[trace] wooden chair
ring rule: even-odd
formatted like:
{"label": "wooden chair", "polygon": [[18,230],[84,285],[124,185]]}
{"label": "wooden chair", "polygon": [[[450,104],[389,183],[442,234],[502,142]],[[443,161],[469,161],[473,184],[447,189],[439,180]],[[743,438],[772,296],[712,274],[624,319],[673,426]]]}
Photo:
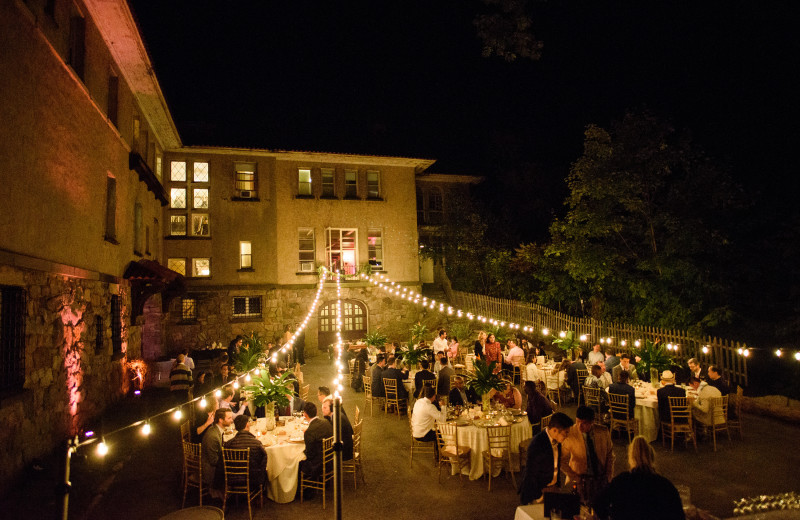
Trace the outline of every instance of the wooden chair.
{"label": "wooden chair", "polygon": [[461,471],[462,466],[470,464],[470,458],[471,448],[459,446],[458,437],[458,426],[454,423],[436,423],[437,433],[438,451],[439,481],[441,484],[441,470],[445,465],[449,465],[454,470],[458,472],[459,480],[463,482]]}
{"label": "wooden chair", "polygon": [[632,442],[632,438],[638,434],[638,422],[630,412],[629,405],[629,395],[624,395],[609,393],[608,396],[611,415],[611,422],[610,427],[611,431],[618,430],[626,430],[629,436],[629,442]]}
{"label": "wooden chair", "polygon": [[348,370],[347,383],[349,387],[352,383],[354,377],[356,360],[355,358],[348,360],[349,372]]}
{"label": "wooden chair", "polygon": [[228,449],[223,447],[222,454],[222,459],[224,466],[225,485],[222,509],[225,510],[227,500],[229,495],[244,495],[247,501],[249,517],[252,520],[252,514],[251,501],[256,498],[260,498],[260,507],[263,507],[263,485],[260,483],[251,488],[249,468],[249,449]]}
{"label": "wooden chair", "polygon": [[209,494],[208,488],[204,488],[202,474],[202,455],[201,444],[187,441],[182,441],[183,451],[183,474],[184,486],[182,508],[185,507],[186,498],[189,487],[197,488],[199,497],[199,505],[202,505],[203,494]]}
{"label": "wooden chair", "polygon": [[564,380],[559,371],[554,371],[554,373],[546,375],[547,397],[557,403],[560,409],[562,405],[561,394],[567,390],[564,386]]}
{"label": "wooden chair", "polygon": [[187,442],[191,442],[191,428],[190,421],[184,421],[180,426],[181,440]]}
{"label": "wooden chair", "polygon": [[413,435],[413,429],[411,425],[412,415],[411,413],[408,414],[409,426],[409,431],[411,439],[410,450],[410,465],[413,466],[413,456],[415,452],[420,453],[424,453],[435,454],[433,441],[421,441],[416,439]]}
{"label": "wooden chair", "polygon": [[385,412],[388,414],[393,407],[399,417],[401,414],[401,410],[407,410],[407,399],[398,397],[397,380],[389,378],[383,378],[384,386],[386,395],[385,402]]}
{"label": "wooden chair", "polygon": [[[519,460],[520,468],[525,467],[527,462],[527,455],[528,449],[533,438],[527,438],[519,443]],[[552,416],[548,416],[548,423],[550,418]]]}
{"label": "wooden chair", "polygon": [[669,403],[670,417],[666,418],[661,418],[662,436],[662,446],[665,446],[666,437],[669,436],[671,441],[671,451],[674,451],[674,441],[675,435],[682,434],[687,445],[690,437],[697,452],[696,438],[693,427],[693,421],[690,404],[688,398],[684,397],[669,397]]}
{"label": "wooden chair", "polygon": [[583,386],[584,401],[585,405],[591,408],[595,411],[595,423],[605,425],[603,418],[603,412],[604,414],[603,406],[607,399],[606,394],[602,389],[598,388]]}
{"label": "wooden chair", "polygon": [[365,406],[369,403],[370,416],[373,416],[373,403],[376,402],[382,408],[384,408],[384,404],[385,398],[377,397],[373,397],[371,389],[371,376],[364,375],[363,379],[365,394]]}
{"label": "wooden chair", "polygon": [[[712,423],[710,426],[699,421],[695,421],[696,428],[705,432],[711,431],[714,451],[716,451],[716,436],[717,432],[725,431],[730,441],[731,439],[727,418],[728,414],[728,396],[715,397],[710,400],[709,413]],[[722,412],[718,413],[721,408]]]}
{"label": "wooden chair", "polygon": [[355,421],[356,423],[360,422],[360,409],[357,405],[355,408],[354,422]]}
{"label": "wooden chair", "polygon": [[[588,376],[588,370],[584,369],[576,369],[578,389],[582,389],[584,386],[585,380]],[[580,406],[581,402],[581,398],[584,397],[584,393],[580,391],[578,393],[578,405]],[[585,398],[584,401],[585,403]]]}
{"label": "wooden chair", "polygon": [[322,495],[323,509],[325,509],[326,491],[327,483],[333,480],[333,460],[334,454],[333,445],[334,437],[329,437],[322,440],[323,448],[323,458],[322,471],[318,479],[309,478],[301,470],[300,475],[300,485],[301,505],[303,502],[303,490],[307,489],[322,490]]}
{"label": "wooden chair", "polygon": [[552,412],[551,414],[543,417],[542,418],[540,422],[540,431],[542,431],[549,426],[549,423],[553,415]]}
{"label": "wooden chair", "polygon": [[[343,474],[349,473],[353,472],[354,482],[354,488],[357,488],[357,479],[358,473],[360,473],[362,482],[365,483],[362,462],[362,450],[361,446],[362,430],[362,423],[364,422],[357,419],[353,429],[353,459],[346,461],[342,461],[342,470]],[[357,412],[356,417],[358,417],[358,408],[356,408]]]}
{"label": "wooden chair", "polygon": [[310,388],[310,384],[307,384],[300,387],[299,395],[300,399],[301,399],[306,402],[308,401],[309,390]]}
{"label": "wooden chair", "polygon": [[514,489],[517,488],[511,459],[510,440],[511,426],[491,426],[486,428],[488,439],[488,449],[483,451],[484,473],[488,471],[489,479],[488,490],[491,491],[491,484],[493,476],[493,469],[499,465],[510,473]]}
{"label": "wooden chair", "polygon": [[729,408],[728,423],[728,430],[737,430],[741,440],[743,440],[742,431],[742,411],[743,389],[742,387],[737,385],[737,390],[735,394],[732,394],[732,404],[729,395]]}

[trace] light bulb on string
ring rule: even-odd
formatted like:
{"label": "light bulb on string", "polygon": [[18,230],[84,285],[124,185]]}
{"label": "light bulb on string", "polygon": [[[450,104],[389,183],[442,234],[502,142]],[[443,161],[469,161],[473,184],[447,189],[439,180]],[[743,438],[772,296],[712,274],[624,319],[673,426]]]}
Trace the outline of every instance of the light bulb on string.
{"label": "light bulb on string", "polygon": [[800,351],[798,352],[796,352],[794,356],[796,360],[800,361]]}
{"label": "light bulb on string", "polygon": [[149,436],[151,432],[151,427],[149,423],[150,422],[145,422],[141,429],[141,433],[145,436]]}
{"label": "light bulb on string", "polygon": [[777,357],[781,357],[782,356],[782,352],[781,349],[777,349],[775,352],[775,354]]}
{"label": "light bulb on string", "polygon": [[220,397],[222,396],[222,393],[220,389],[217,389],[214,393],[215,397],[219,398]]}
{"label": "light bulb on string", "polygon": [[702,350],[703,354],[708,354],[709,350],[709,348],[706,344],[705,346],[703,346],[701,350]]}
{"label": "light bulb on string", "polygon": [[201,409],[205,409],[207,405],[207,401],[205,397],[205,395],[199,402],[199,408]]}
{"label": "light bulb on string", "polygon": [[96,453],[100,456],[102,457],[106,456],[109,450],[108,445],[104,442],[104,438],[98,445],[96,449]]}
{"label": "light bulb on string", "polygon": [[179,408],[175,410],[173,414],[173,418],[177,421],[179,421],[182,417],[182,412],[180,408]]}

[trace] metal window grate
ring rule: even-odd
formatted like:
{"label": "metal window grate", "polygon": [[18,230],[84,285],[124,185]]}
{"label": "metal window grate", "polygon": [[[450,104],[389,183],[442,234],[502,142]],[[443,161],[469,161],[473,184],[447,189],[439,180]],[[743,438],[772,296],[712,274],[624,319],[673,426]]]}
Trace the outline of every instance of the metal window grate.
{"label": "metal window grate", "polygon": [[104,326],[103,319],[101,315],[95,315],[95,331],[96,335],[95,342],[95,353],[101,353],[104,347]]}
{"label": "metal window grate", "polygon": [[182,320],[189,321],[196,320],[197,314],[197,300],[194,298],[183,298],[182,301],[181,312],[181,316]]}
{"label": "metal window grate", "polygon": [[25,377],[25,322],[27,305],[26,300],[26,294],[23,288],[2,286],[0,290],[0,390],[23,388]]}
{"label": "metal window grate", "polygon": [[255,297],[233,297],[233,317],[260,317],[262,313],[262,303],[260,295]]}
{"label": "metal window grate", "polygon": [[111,302],[110,321],[112,337],[112,350],[113,354],[118,354],[122,352],[122,326],[121,303],[119,295],[111,295]]}

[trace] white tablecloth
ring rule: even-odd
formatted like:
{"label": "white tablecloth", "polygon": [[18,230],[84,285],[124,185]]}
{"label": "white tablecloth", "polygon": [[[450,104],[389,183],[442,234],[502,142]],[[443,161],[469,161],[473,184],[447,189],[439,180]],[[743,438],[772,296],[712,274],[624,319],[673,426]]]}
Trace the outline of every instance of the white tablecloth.
{"label": "white tablecloth", "polygon": [[[483,451],[488,449],[488,439],[486,428],[470,425],[470,426],[458,426],[458,442],[461,447],[468,447],[471,449],[470,458],[469,479],[474,480],[481,478],[484,473],[483,458]],[[519,471],[519,445],[521,441],[532,437],[532,429],[527,417],[525,415],[522,422],[513,424],[511,428],[510,444],[512,456],[512,461],[515,471]],[[464,467],[464,473],[468,470]]]}
{"label": "white tablecloth", "polygon": [[543,502],[538,504],[535,504],[517,507],[514,520],[544,520],[544,506]]}
{"label": "white tablecloth", "polygon": [[[635,388],[636,396],[636,403],[634,411],[634,418],[639,422],[639,434],[643,436],[648,442],[652,442],[656,440],[660,426],[657,397],[655,393],[655,389],[649,385]],[[605,391],[608,392],[608,387]]]}

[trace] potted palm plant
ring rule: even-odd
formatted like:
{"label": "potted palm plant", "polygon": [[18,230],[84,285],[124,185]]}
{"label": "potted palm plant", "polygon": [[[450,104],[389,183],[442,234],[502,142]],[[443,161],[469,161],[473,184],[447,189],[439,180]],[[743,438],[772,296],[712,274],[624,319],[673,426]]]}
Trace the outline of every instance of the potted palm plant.
{"label": "potted palm plant", "polygon": [[245,335],[243,339],[241,348],[235,360],[235,368],[238,373],[243,373],[252,370],[266,361],[267,353],[266,354],[263,338],[256,332],[254,331],[249,334]]}
{"label": "potted palm plant", "polygon": [[384,334],[379,328],[367,333],[364,338],[364,342],[369,346],[377,348],[382,346],[388,341],[388,335]]}
{"label": "potted palm plant", "polygon": [[294,377],[293,373],[288,371],[279,376],[270,376],[268,370],[263,370],[260,375],[252,378],[251,384],[244,389],[250,393],[252,402],[256,407],[265,406],[268,429],[272,430],[275,426],[275,406],[278,405],[284,407],[289,404],[289,396],[292,392],[291,385],[291,381]]}
{"label": "potted palm plant", "polygon": [[493,388],[496,391],[502,391],[505,384],[499,374],[493,373],[497,362],[493,361],[487,365],[483,360],[477,360],[474,364],[474,372],[467,375],[467,385],[482,397],[482,406],[484,413],[489,411],[491,398],[490,393]]}
{"label": "potted palm plant", "polygon": [[428,332],[427,326],[419,322],[411,327],[411,344],[419,344],[420,341],[424,339],[424,337]]}
{"label": "potted palm plant", "polygon": [[581,349],[580,341],[575,338],[575,331],[567,331],[563,333],[563,338],[560,333],[558,339],[553,340],[553,344],[560,348],[570,359],[574,359],[574,354]]}
{"label": "potted palm plant", "polygon": [[416,367],[419,363],[422,360],[430,357],[432,353],[432,349],[427,347],[416,347],[412,344],[405,347],[401,347],[400,351],[402,355],[403,362],[411,369]]}
{"label": "potted palm plant", "polygon": [[645,379],[649,378],[653,387],[657,387],[659,383],[659,372],[669,369],[672,364],[671,358],[669,357],[663,344],[649,341],[645,341],[643,346],[639,348],[632,348],[631,351],[637,360],[636,368],[640,378]]}

